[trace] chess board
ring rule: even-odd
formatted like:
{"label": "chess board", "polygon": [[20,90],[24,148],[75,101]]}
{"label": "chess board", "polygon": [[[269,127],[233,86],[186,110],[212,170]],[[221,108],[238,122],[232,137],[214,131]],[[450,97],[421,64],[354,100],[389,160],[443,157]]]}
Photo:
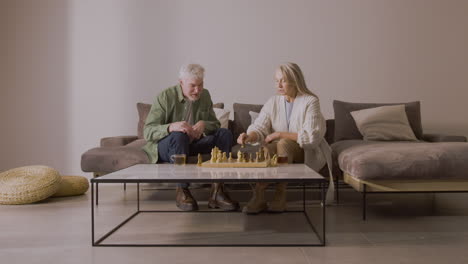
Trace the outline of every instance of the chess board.
{"label": "chess board", "polygon": [[221,162],[217,163],[217,162],[206,161],[201,164],[201,167],[216,168],[260,168],[271,167],[272,165],[268,162],[265,161],[261,162],[241,162],[235,161],[229,162]]}
{"label": "chess board", "polygon": [[222,152],[216,147],[214,147],[211,152],[211,157],[209,161],[202,162],[201,154],[198,155],[198,161],[197,165],[202,167],[215,168],[256,168],[275,167],[277,164],[277,157],[276,155],[272,158],[262,149],[255,153],[255,159],[251,152],[247,157],[247,154],[242,152],[239,149],[237,159],[233,159],[232,154],[233,153],[229,153],[229,159],[226,152]]}

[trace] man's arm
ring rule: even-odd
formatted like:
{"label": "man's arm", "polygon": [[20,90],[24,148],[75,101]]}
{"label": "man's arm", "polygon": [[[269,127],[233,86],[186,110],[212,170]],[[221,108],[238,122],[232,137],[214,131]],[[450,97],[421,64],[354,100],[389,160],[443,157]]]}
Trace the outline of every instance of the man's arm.
{"label": "man's arm", "polygon": [[166,119],[167,105],[167,101],[164,95],[158,95],[153,104],[146,120],[143,133],[145,139],[149,142],[157,142],[169,134],[168,128],[170,124],[168,124],[168,120]]}

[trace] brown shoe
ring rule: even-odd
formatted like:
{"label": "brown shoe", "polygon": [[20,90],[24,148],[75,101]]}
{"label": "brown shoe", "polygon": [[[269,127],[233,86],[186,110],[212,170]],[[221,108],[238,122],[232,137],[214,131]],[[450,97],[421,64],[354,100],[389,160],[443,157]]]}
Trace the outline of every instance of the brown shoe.
{"label": "brown shoe", "polygon": [[224,191],[224,185],[221,183],[213,183],[208,203],[208,207],[211,208],[219,208],[225,211],[234,211],[239,209],[239,203],[236,201],[231,200],[227,192]]}
{"label": "brown shoe", "polygon": [[196,201],[193,197],[188,188],[185,188],[177,187],[176,192],[176,206],[183,211],[194,211],[198,210],[198,205]]}
{"label": "brown shoe", "polygon": [[286,209],[286,190],[287,182],[282,182],[280,183],[276,183],[276,190],[274,196],[273,201],[268,204],[268,211],[274,213],[281,213],[285,211]]}
{"label": "brown shoe", "polygon": [[242,211],[247,214],[256,214],[260,213],[264,211],[268,208],[267,203],[265,199],[265,189],[268,187],[269,183],[267,182],[258,182],[253,189],[253,193],[252,197],[248,203],[244,207]]}

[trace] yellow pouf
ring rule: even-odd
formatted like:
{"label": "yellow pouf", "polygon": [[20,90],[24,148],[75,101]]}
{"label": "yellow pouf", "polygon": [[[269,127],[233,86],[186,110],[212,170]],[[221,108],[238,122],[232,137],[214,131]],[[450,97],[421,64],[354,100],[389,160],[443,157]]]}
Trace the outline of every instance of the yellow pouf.
{"label": "yellow pouf", "polygon": [[59,172],[52,168],[45,166],[26,166],[13,169],[0,173],[0,204],[25,204],[37,202],[47,198],[56,193],[60,186],[61,180]]}
{"label": "yellow pouf", "polygon": [[81,195],[85,193],[88,189],[89,187],[89,183],[87,178],[82,176],[62,176],[61,175],[62,179],[60,186],[58,190],[55,194],[52,195],[52,197],[57,197],[70,196]]}

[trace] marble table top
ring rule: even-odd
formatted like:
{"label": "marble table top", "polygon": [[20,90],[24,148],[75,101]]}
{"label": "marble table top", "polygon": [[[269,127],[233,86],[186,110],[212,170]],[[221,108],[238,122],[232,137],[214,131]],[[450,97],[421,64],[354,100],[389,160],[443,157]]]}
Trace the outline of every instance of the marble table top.
{"label": "marble table top", "polygon": [[91,179],[91,182],[103,183],[108,182],[122,183],[129,182],[137,183],[162,182],[168,183],[187,182],[257,182],[261,181],[278,182],[320,182],[325,180],[322,176],[304,164],[282,164],[276,167],[260,168],[209,168],[199,167],[194,164],[179,165],[167,164],[139,164],[111,173]]}

